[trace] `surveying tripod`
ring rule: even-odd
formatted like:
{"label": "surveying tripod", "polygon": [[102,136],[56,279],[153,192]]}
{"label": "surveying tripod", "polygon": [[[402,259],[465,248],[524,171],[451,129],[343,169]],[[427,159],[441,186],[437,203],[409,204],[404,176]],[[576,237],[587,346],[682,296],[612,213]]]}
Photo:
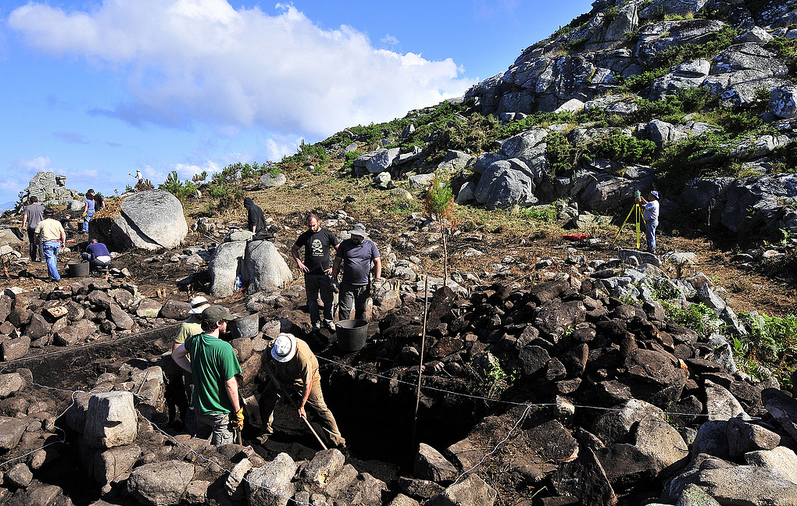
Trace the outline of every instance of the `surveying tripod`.
{"label": "surveying tripod", "polygon": [[635,202],[621,226],[617,234],[612,242],[612,246],[615,243],[627,222],[628,222],[633,213],[635,217],[636,233],[636,247],[638,251],[640,249],[640,245],[641,223],[644,223],[647,229],[647,224],[644,218],[642,206],[639,202],[638,199],[641,194],[638,190],[635,193]]}

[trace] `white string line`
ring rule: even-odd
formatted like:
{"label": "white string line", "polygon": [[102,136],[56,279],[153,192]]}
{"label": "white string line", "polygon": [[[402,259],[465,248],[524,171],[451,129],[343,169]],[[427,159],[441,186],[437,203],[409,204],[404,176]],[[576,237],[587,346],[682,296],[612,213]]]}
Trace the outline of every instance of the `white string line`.
{"label": "white string line", "polygon": [[[65,431],[56,425],[55,428],[61,435],[61,441],[52,441],[19,456],[0,462],[0,467],[24,458],[48,447],[58,444],[65,444],[66,440],[66,435]],[[71,402],[60,414],[55,417],[55,420],[65,415],[68,410],[75,404],[78,394],[83,393],[91,396],[95,391],[103,389],[91,389],[93,390],[88,392],[82,391],[72,391],[43,385],[33,382],[29,382],[30,384],[41,388],[54,390],[66,393],[70,393]]]}
{"label": "white string line", "polygon": [[[121,337],[115,340],[91,343],[77,347],[67,348],[57,351],[3,362],[0,368],[4,368],[8,364],[70,352],[95,346],[108,345],[124,340],[174,328],[182,324],[182,323],[173,324],[139,333]],[[437,387],[425,385],[423,388],[434,391],[472,399],[516,406],[525,406],[530,404],[497,399],[493,399],[482,396],[453,391]],[[322,360],[355,371],[379,378],[397,382],[404,385],[415,386],[415,384],[355,367],[321,356],[316,357]],[[572,404],[577,408],[611,412],[621,412],[623,408],[617,408]],[[704,417],[708,418],[710,414],[667,411],[663,412],[668,415],[679,416]],[[536,407],[556,407],[557,403],[531,403]]]}
{"label": "white string line", "polygon": [[[173,437],[162,429],[156,424],[147,418],[137,409],[135,409],[138,416],[149,424],[152,428],[160,433],[171,441],[175,446],[180,446],[199,459],[206,462],[210,466],[214,466],[228,475],[232,475],[232,470],[224,467],[216,461],[208,458]],[[82,391],[72,391],[31,382],[24,380],[30,384],[45,389],[57,391],[66,393],[70,393],[71,401],[67,407],[56,419],[62,417],[75,403],[80,394],[91,395],[95,393],[105,393],[111,391],[106,387],[95,388],[88,392]],[[60,443],[64,444],[66,441],[66,435],[64,431],[58,427],[55,428],[62,434],[62,440],[48,443],[25,454],[2,462],[0,462],[0,467],[11,462],[21,459],[49,446]],[[311,506],[311,504],[299,501],[273,491],[242,477],[240,481],[245,481],[255,488],[260,488],[269,492],[269,493],[303,505]],[[130,392],[135,398],[144,399],[143,397],[132,392]]]}
{"label": "white string line", "polygon": [[22,357],[0,363],[0,369],[5,370],[7,365],[12,365],[16,363],[54,356],[66,353],[70,353],[97,346],[110,345],[117,343],[121,341],[139,337],[143,337],[149,334],[170,329],[179,326],[183,322],[176,324],[172,324],[138,333],[124,336],[112,340],[96,341],[91,343],[68,347],[55,351],[48,352]]}
{"label": "white string line", "polygon": [[[438,387],[424,385],[423,389],[484,401],[515,406],[552,407],[556,407],[560,404],[554,403],[526,403],[497,399],[443,389]],[[417,383],[413,383],[355,367],[321,356],[317,356],[317,358],[326,362],[364,374],[410,386],[415,387]],[[637,411],[648,411],[643,408],[621,408],[572,404],[576,408],[587,409],[610,412]],[[666,411],[662,410],[662,414],[677,416],[707,417],[712,416],[709,414],[699,414],[684,412]],[[431,379],[433,376],[426,376],[424,378]]]}
{"label": "white string line", "polygon": [[[169,330],[178,327],[185,322],[170,324],[136,333],[119,337],[111,340],[97,341],[91,343],[68,347],[55,351],[47,352],[18,358],[11,360],[0,362],[0,370],[5,370],[7,365],[11,365],[16,363],[68,353],[90,348],[97,346],[110,345],[126,340],[139,337],[143,337],[153,333]],[[247,316],[241,313],[230,313],[234,316]]]}
{"label": "white string line", "polygon": [[[496,444],[490,451],[483,455],[479,462],[470,468],[461,472],[452,484],[458,483],[461,478],[469,474],[482,465],[488,457],[494,454],[511,436],[520,425],[531,409],[543,405],[537,404],[527,404],[511,403],[517,405],[524,405],[525,409],[518,420],[501,441]],[[136,409],[136,413],[153,428],[171,441],[175,446],[180,446],[209,465],[215,466],[228,475],[232,475],[232,470],[224,467],[217,462],[208,458],[176,439],[166,432]],[[28,383],[41,388],[71,393],[71,401],[69,405],[56,419],[64,415],[74,403],[79,394],[93,395],[96,391],[110,391],[105,388],[95,388],[88,392],[82,391],[72,391],[48,386],[33,382]],[[271,494],[299,504],[310,506],[310,504],[278,493],[264,487],[242,476],[240,480],[255,488],[266,490]],[[48,446],[59,443],[65,443],[65,435],[64,431],[56,427],[63,435],[63,440],[49,443],[28,453],[0,463],[0,467],[6,464],[20,459]],[[616,408],[602,408],[614,411],[623,411]],[[143,398],[139,395],[131,393],[134,397]],[[665,424],[663,420],[655,420]]]}
{"label": "white string line", "polygon": [[517,422],[514,425],[502,440],[498,442],[492,450],[485,454],[483,456],[480,461],[467,470],[463,470],[457,477],[452,484],[452,486],[459,482],[460,479],[482,465],[486,459],[497,451],[501,445],[509,439],[512,434],[525,418],[528,413],[532,409],[532,405],[527,405]]}

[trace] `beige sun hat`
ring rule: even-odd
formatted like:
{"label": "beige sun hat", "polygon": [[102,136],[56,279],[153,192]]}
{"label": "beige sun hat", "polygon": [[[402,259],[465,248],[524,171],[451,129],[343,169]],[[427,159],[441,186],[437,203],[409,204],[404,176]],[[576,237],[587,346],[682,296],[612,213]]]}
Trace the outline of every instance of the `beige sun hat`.
{"label": "beige sun hat", "polygon": [[274,359],[282,363],[290,361],[295,356],[297,344],[295,336],[289,333],[280,333],[275,340],[271,350],[271,354]]}
{"label": "beige sun hat", "polygon": [[201,314],[206,308],[210,306],[209,301],[205,297],[201,296],[197,296],[190,301],[191,307],[189,311],[190,314]]}

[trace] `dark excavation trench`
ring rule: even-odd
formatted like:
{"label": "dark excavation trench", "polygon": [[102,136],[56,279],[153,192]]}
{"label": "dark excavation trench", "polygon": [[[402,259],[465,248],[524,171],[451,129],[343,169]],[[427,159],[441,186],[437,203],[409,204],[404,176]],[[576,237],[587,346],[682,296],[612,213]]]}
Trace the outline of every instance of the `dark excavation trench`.
{"label": "dark excavation trench", "polygon": [[372,381],[368,379],[356,379],[345,373],[332,375],[325,391],[325,398],[333,411],[353,456],[364,459],[385,461],[399,466],[404,474],[410,475],[419,443],[425,443],[442,452],[450,445],[466,437],[475,424],[475,404],[469,400],[433,398],[422,395],[418,407],[418,415],[415,419],[416,394],[410,385],[402,385],[394,391],[390,391],[386,380]]}
{"label": "dark excavation trench", "polygon": [[[395,491],[399,476],[411,476],[419,443],[425,443],[442,452],[449,446],[465,438],[486,412],[485,404],[465,396],[453,395],[442,390],[423,389],[416,416],[416,375],[405,373],[400,382],[368,374],[364,370],[374,370],[377,365],[373,362],[374,342],[357,354],[345,354],[336,349],[333,341],[328,341],[326,349],[319,354],[321,358],[324,397],[347,441],[346,460],[356,468],[386,482]],[[13,366],[31,369],[35,383],[65,390],[89,390],[101,374],[118,370],[125,363],[142,369],[152,365],[166,348],[175,329],[164,328],[147,331],[145,337],[132,337],[82,348],[59,350],[58,354],[29,357]],[[296,460],[310,460],[321,445],[295,414],[293,408],[286,401],[280,401],[275,411],[275,435],[262,445],[256,440],[260,430],[248,424],[243,432],[244,444],[253,446],[260,455],[270,460],[283,451]],[[76,505],[88,504],[99,498],[99,486],[86,473],[79,460],[78,435],[67,432],[66,442],[58,445],[60,454],[64,456],[58,466],[39,479],[44,482],[59,485]],[[159,427],[169,430],[167,410],[165,406],[162,410],[146,412],[146,416]],[[339,365],[353,359],[357,362],[356,370]],[[60,394],[59,405],[68,401],[68,394]],[[391,373],[386,368],[380,375]],[[63,419],[57,424],[63,428]],[[318,426],[316,432],[324,434]]]}

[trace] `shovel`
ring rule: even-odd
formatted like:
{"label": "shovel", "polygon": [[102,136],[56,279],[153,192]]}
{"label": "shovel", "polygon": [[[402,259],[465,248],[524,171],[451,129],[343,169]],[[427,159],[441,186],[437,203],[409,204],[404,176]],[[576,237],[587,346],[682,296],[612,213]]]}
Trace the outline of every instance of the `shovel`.
{"label": "shovel", "polygon": [[[289,401],[293,408],[295,408],[298,412],[298,406],[289,393],[276,378],[269,364],[264,363],[264,368],[272,382],[281,390],[283,394]],[[305,423],[317,440],[324,450],[328,449],[327,447],[309,422],[306,417],[300,417]]]}

